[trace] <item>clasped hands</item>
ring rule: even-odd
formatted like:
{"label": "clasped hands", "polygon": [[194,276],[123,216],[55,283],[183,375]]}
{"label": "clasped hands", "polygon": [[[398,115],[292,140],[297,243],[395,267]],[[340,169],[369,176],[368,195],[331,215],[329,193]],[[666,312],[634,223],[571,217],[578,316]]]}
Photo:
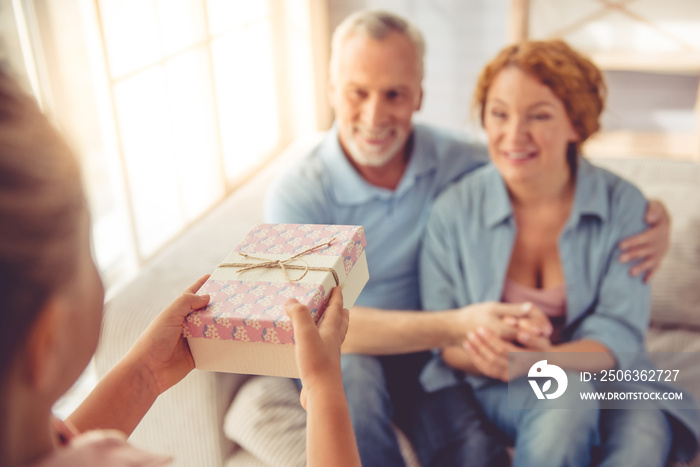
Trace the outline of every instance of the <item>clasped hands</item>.
{"label": "clasped hands", "polygon": [[545,313],[531,303],[517,304],[507,304],[495,302],[486,302],[465,307],[456,312],[461,315],[467,332],[462,334],[458,345],[442,349],[443,360],[451,367],[470,373],[477,373],[503,381],[507,381],[526,372],[528,368],[512,369],[508,375],[509,352],[546,352],[552,349],[551,338],[553,328],[549,319]]}

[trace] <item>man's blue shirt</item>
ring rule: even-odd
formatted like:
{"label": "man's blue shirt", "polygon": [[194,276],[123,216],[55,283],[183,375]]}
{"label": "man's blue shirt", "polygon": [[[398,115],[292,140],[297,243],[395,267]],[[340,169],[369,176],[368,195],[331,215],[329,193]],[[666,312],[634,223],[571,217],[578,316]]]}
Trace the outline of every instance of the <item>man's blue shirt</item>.
{"label": "man's blue shirt", "polygon": [[486,150],[482,145],[467,142],[463,137],[455,133],[420,124],[414,124],[408,165],[396,189],[391,190],[371,185],[360,176],[343,153],[335,126],[327,133],[321,143],[298,161],[272,185],[266,199],[265,218],[267,222],[354,225],[364,226],[367,242],[366,250],[370,279],[355,305],[391,309],[419,310],[420,306],[418,276],[418,258],[421,239],[432,203],[442,189],[469,171],[488,161]]}

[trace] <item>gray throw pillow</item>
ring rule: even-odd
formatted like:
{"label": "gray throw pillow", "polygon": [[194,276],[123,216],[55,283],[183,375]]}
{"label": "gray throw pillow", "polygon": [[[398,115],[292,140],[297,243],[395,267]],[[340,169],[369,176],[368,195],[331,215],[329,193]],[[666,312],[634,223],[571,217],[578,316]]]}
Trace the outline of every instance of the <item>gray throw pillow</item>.
{"label": "gray throw pillow", "polygon": [[664,326],[679,326],[700,328],[700,234],[700,163],[657,159],[593,159],[593,163],[617,173],[637,185],[649,199],[657,199],[663,202],[672,217],[671,240],[670,250],[652,281],[652,323]]}

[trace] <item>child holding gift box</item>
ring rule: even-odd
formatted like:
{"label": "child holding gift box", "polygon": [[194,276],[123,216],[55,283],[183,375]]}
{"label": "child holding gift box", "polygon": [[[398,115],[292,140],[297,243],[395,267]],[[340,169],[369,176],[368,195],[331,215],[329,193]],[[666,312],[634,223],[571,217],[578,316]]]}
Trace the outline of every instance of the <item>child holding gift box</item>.
{"label": "child holding gift box", "polygon": [[[77,379],[95,351],[100,331],[103,289],[89,249],[89,220],[77,163],[70,150],[28,95],[0,70],[0,293],[4,304],[0,346],[0,466],[115,465],[164,465],[170,460],[130,447],[125,440],[160,394],[184,378],[195,366],[181,331],[185,315],[206,305],[210,297],[195,295],[206,276],[194,284],[159,315],[120,362],[110,372],[65,423],[52,417],[51,406]],[[297,358],[304,387],[300,400],[308,412],[309,465],[360,465],[340,377],[340,346],[347,330],[348,312],[343,310],[341,293],[334,291],[321,324],[316,328],[306,308],[291,298],[285,307],[294,325]]]}

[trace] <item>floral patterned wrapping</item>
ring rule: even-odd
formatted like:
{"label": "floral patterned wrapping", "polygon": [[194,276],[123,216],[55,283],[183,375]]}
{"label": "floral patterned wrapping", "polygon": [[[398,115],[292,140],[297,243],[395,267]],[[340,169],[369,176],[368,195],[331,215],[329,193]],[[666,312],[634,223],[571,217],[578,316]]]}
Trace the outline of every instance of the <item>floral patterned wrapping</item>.
{"label": "floral patterned wrapping", "polygon": [[[283,344],[294,343],[291,322],[284,310],[284,302],[291,297],[308,306],[315,321],[321,318],[327,299],[323,285],[304,282],[279,282],[228,280],[216,280],[213,275],[202,287],[199,292],[209,294],[211,298],[207,308],[189,313],[183,326],[183,335],[187,337]],[[307,255],[317,255],[342,256],[346,275],[350,271],[366,246],[363,228],[359,226],[314,225],[305,224],[260,224],[251,230],[234,251],[249,254],[282,254],[292,256],[313,246],[335,237],[335,241],[329,246],[315,250]]]}
{"label": "floral patterned wrapping", "polygon": [[340,256],[344,257],[345,272],[348,273],[362,253],[366,245],[364,230],[361,226],[347,226],[312,224],[259,224],[246,235],[235,251],[251,254],[283,254],[292,256],[308,248],[335,237],[336,241],[327,248],[315,250],[311,255]]}

